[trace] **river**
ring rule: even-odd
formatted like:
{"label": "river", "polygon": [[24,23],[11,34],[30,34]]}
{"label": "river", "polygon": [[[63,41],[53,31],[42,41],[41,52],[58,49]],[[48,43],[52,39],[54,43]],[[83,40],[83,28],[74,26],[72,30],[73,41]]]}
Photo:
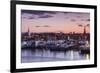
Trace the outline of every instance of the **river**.
{"label": "river", "polygon": [[21,52],[21,63],[27,63],[38,62],[42,62],[55,61],[65,61],[78,60],[85,60],[89,59],[89,54],[83,54],[79,52],[81,51],[77,50],[73,50],[61,51],[53,51],[45,49],[39,50],[41,49],[34,49],[36,50],[28,49],[22,49]]}

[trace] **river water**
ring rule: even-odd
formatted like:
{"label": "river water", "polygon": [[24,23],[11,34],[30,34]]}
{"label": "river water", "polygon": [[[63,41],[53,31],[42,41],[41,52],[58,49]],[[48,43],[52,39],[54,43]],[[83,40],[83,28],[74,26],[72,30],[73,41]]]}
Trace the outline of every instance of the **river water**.
{"label": "river water", "polygon": [[89,59],[89,54],[83,54],[79,52],[81,51],[77,50],[73,50],[61,51],[53,51],[45,49],[39,50],[41,49],[34,49],[36,50],[28,49],[22,49],[21,52],[21,62],[24,63],[40,62],[56,61],[64,61],[77,60],[85,60]]}

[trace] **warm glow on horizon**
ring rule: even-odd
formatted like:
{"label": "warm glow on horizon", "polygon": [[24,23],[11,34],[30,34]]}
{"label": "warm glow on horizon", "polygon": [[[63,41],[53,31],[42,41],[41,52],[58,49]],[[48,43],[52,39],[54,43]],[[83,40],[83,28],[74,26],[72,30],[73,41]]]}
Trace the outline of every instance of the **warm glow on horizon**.
{"label": "warm glow on horizon", "polygon": [[[50,11],[43,11],[27,10],[22,10],[21,13],[22,32],[27,32],[29,28],[30,32],[36,32],[34,33],[43,32],[60,32],[67,33],[72,32],[79,33],[83,33],[84,26],[86,26],[86,32],[89,33],[90,31],[90,15],[89,13],[85,13],[71,12],[66,12]],[[85,25],[89,24],[88,25],[88,26]],[[83,26],[78,26],[81,25]]]}

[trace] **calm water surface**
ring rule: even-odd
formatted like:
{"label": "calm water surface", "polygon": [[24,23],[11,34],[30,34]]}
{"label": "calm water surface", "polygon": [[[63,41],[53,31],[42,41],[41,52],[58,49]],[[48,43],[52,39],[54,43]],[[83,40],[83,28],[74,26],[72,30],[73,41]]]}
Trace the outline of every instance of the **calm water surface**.
{"label": "calm water surface", "polygon": [[38,62],[54,61],[63,61],[76,60],[85,60],[89,59],[89,54],[81,54],[79,50],[75,51],[77,50],[73,50],[61,51],[53,51],[47,50],[43,49],[45,50],[41,49],[43,50],[37,49],[33,50],[29,49],[23,49],[21,52],[21,62],[24,63]]}

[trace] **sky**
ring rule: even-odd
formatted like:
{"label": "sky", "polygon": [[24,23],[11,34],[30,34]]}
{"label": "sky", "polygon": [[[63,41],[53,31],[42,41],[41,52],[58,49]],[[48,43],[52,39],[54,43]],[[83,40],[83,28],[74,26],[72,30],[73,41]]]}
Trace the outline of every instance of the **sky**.
{"label": "sky", "polygon": [[88,32],[90,32],[90,27],[89,29],[90,25],[90,13],[86,13],[80,12],[82,13],[76,12],[68,12],[52,11],[42,11],[38,10],[40,11],[36,10],[21,10],[21,28],[22,32],[27,32],[29,28],[30,32],[38,33],[43,32],[56,32],[71,33],[69,32],[83,33],[84,26],[88,26],[86,28],[86,32],[90,33]]}

